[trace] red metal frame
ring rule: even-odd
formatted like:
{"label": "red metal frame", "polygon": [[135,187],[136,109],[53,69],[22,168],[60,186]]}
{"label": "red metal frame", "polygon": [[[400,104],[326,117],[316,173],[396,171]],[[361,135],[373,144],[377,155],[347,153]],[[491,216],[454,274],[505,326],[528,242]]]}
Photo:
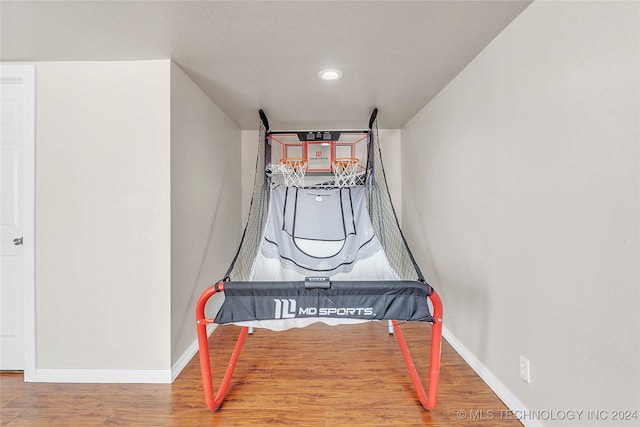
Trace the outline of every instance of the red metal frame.
{"label": "red metal frame", "polygon": [[433,315],[435,321],[432,325],[430,368],[428,386],[428,393],[425,392],[422,382],[413,362],[405,340],[397,320],[392,321],[394,332],[401,349],[406,365],[420,401],[424,409],[431,410],[435,407],[440,369],[441,344],[442,340],[442,323],[443,311],[441,299],[437,293],[433,291],[432,295],[428,298],[432,301],[434,310]]}
{"label": "red metal frame", "polygon": [[[301,147],[303,152],[302,157],[308,161],[309,161],[309,144],[316,144],[320,145],[329,143],[330,147],[330,164],[329,168],[316,168],[310,169],[307,166],[308,172],[333,172],[332,164],[336,157],[336,146],[350,146],[351,150],[351,154],[350,157],[355,157],[356,153],[356,145],[369,137],[366,133],[362,137],[352,142],[341,142],[334,140],[325,140],[303,141],[299,143],[291,143],[282,141],[272,135],[270,136],[271,140],[280,144],[282,152],[281,158],[288,158],[287,148],[292,146]],[[281,134],[285,136],[292,136],[297,134],[291,133],[293,134]]]}
{"label": "red metal frame", "polygon": [[[215,293],[224,291],[224,282],[218,282],[205,290],[200,296],[196,304],[195,311],[201,370],[206,403],[209,409],[216,411],[220,408],[228,391],[231,379],[243,345],[248,332],[248,327],[242,327],[237,341],[217,394],[215,392],[211,372],[211,365],[207,329],[207,325],[215,322],[211,319],[207,319],[205,315],[205,307],[207,302]],[[425,410],[432,410],[435,406],[439,379],[442,336],[442,321],[443,313],[442,302],[435,290],[429,298],[433,304],[433,316],[435,320],[432,326],[430,365],[428,384],[428,394],[424,389],[422,382],[413,362],[405,340],[397,320],[392,321],[394,332],[402,352],[404,360],[421,404]]]}

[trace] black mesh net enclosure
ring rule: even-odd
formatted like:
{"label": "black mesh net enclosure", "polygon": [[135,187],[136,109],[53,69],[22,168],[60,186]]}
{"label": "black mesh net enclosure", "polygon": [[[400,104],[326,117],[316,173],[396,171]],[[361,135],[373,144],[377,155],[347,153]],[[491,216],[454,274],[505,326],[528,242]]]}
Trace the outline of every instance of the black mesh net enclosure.
{"label": "black mesh net enclosure", "polygon": [[270,198],[269,183],[266,172],[266,158],[267,154],[266,143],[266,136],[267,130],[263,120],[260,121],[255,172],[253,191],[247,221],[238,250],[225,276],[224,280],[239,281],[247,281],[251,280],[251,272],[258,253],[263,235],[268,209]]}
{"label": "black mesh net enclosure", "polygon": [[365,281],[369,280],[424,281],[400,228],[387,183],[379,141],[376,108],[371,117],[368,131],[269,131],[267,118],[262,111],[259,132],[253,191],[248,217],[239,248],[223,280],[230,282],[270,281],[296,281],[311,276],[327,277],[334,281]]}
{"label": "black mesh net enclosure", "polygon": [[371,132],[372,141],[373,159],[368,178],[368,182],[370,194],[369,203],[369,212],[373,226],[388,260],[402,280],[408,280],[425,281],[402,233],[390,195],[385,173],[379,141],[378,133],[377,120],[374,120]]}

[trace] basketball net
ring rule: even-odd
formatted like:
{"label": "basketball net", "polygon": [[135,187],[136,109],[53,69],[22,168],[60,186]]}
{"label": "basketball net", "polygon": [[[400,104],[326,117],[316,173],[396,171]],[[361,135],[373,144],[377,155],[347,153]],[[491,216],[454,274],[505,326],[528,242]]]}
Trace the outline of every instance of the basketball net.
{"label": "basketball net", "polygon": [[307,168],[307,164],[306,160],[299,158],[283,158],[281,161],[281,167],[280,169],[284,177],[285,186],[300,187],[304,187],[304,181],[305,173]]}
{"label": "basketball net", "polygon": [[337,158],[333,160],[333,170],[335,178],[335,185],[338,187],[347,187],[356,185],[356,178],[359,166],[359,159],[355,158]]}

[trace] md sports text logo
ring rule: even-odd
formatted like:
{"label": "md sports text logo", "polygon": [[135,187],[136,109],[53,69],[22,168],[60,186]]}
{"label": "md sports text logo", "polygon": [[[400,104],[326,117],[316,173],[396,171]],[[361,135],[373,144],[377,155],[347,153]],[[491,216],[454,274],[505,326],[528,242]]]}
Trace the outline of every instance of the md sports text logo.
{"label": "md sports text logo", "polygon": [[285,319],[308,316],[329,317],[327,316],[339,317],[343,316],[347,317],[370,316],[374,315],[372,307],[322,307],[318,308],[314,307],[301,307],[297,310],[297,304],[295,299],[274,299],[275,305],[275,310],[274,319]]}

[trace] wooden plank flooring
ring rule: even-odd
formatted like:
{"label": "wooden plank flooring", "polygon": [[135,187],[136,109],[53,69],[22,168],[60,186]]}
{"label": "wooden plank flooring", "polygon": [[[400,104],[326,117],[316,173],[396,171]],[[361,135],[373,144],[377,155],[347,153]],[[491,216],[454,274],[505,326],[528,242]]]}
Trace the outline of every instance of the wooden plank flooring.
{"label": "wooden plank flooring", "polygon": [[[443,341],[440,387],[436,408],[429,413],[421,408],[395,339],[386,332],[386,323],[367,323],[355,325],[331,327],[318,323],[306,328],[277,332],[260,329],[247,338],[226,399],[220,411],[211,413],[205,406],[197,355],[189,364],[173,384],[76,384],[24,383],[21,374],[0,373],[0,425],[7,426],[240,426],[253,425],[332,426],[521,426],[518,421],[508,416],[504,405],[447,343]],[[418,370],[425,378],[428,371],[430,325],[415,322],[401,326]],[[240,328],[233,326],[218,327],[210,338],[211,358],[217,362],[212,371],[217,382],[222,377]],[[458,411],[462,411],[473,419],[461,419]]]}

